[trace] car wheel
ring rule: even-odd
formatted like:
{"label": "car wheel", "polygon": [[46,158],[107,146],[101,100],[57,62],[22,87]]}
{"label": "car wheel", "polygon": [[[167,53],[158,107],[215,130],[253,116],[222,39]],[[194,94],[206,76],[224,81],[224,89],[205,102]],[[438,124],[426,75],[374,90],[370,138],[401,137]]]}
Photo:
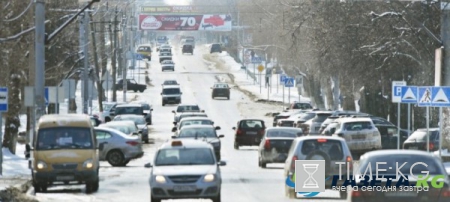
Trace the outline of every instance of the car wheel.
{"label": "car wheel", "polygon": [[230,96],[229,97],[228,95],[227,100],[230,100]]}
{"label": "car wheel", "polygon": [[149,143],[149,140],[147,140],[143,141],[147,144]]}
{"label": "car wheel", "polygon": [[163,101],[162,106],[165,106],[165,103]]}
{"label": "car wheel", "polygon": [[35,193],[40,192],[46,192],[47,190],[47,186],[45,185],[37,184],[33,183],[33,187],[35,191]]}
{"label": "car wheel", "polygon": [[136,90],[132,90],[135,92],[139,91],[135,89]]}
{"label": "car wheel", "polygon": [[99,181],[97,177],[97,180],[92,182],[87,183],[86,186],[86,193],[92,193],[98,191],[99,187]]}
{"label": "car wheel", "polygon": [[161,202],[161,199],[156,199],[152,194],[151,197],[150,202]]}
{"label": "car wheel", "polygon": [[152,119],[150,119],[149,124],[150,125],[152,125]]}
{"label": "car wheel", "polygon": [[126,166],[130,161],[131,160],[127,160],[123,162],[121,166]]}
{"label": "car wheel", "polygon": [[212,198],[212,201],[215,202],[221,202],[221,195],[220,190],[218,194],[216,197]]}
{"label": "car wheel", "polygon": [[217,161],[220,161],[221,159],[221,154],[220,153],[216,153],[216,157]]}
{"label": "car wheel", "polygon": [[111,118],[110,117],[106,117],[105,120],[105,122],[110,122],[111,120]]}
{"label": "car wheel", "polygon": [[239,146],[237,142],[234,142],[234,148],[235,150],[239,150]]}
{"label": "car wheel", "polygon": [[115,166],[122,166],[122,164],[124,161],[124,157],[121,151],[117,150],[113,150],[109,152],[108,152],[107,156],[107,160],[110,165]]}
{"label": "car wheel", "polygon": [[258,163],[261,168],[266,168],[266,163],[262,161],[262,159],[263,158],[259,157],[259,163]]}
{"label": "car wheel", "polygon": [[151,57],[149,57],[149,61],[151,61]]}
{"label": "car wheel", "polygon": [[142,93],[143,91],[144,93],[144,89],[142,89],[138,91]]}

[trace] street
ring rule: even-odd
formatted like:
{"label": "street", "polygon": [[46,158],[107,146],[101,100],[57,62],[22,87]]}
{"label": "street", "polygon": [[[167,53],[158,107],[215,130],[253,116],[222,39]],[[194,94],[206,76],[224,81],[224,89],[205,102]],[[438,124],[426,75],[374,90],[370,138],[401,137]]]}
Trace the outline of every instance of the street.
{"label": "street", "polygon": [[[142,202],[150,200],[150,189],[148,181],[150,170],[143,165],[151,161],[158,146],[172,136],[173,116],[171,111],[175,109],[176,105],[161,106],[161,83],[167,79],[175,79],[180,83],[182,91],[182,103],[198,104],[219,127],[223,128],[217,132],[226,136],[222,140],[222,158],[228,165],[221,167],[223,180],[222,189],[222,200],[226,202],[266,202],[299,201],[287,199],[284,194],[283,164],[270,165],[265,169],[259,168],[257,158],[257,147],[243,147],[239,150],[233,150],[233,140],[234,132],[232,128],[239,119],[251,117],[265,119],[266,125],[270,126],[272,122],[272,117],[264,116],[267,112],[277,111],[280,107],[262,103],[254,103],[245,95],[232,87],[230,100],[223,99],[211,100],[211,87],[216,80],[216,75],[226,76],[221,72],[213,68],[208,68],[203,59],[203,45],[197,45],[193,55],[187,54],[182,56],[180,47],[173,46],[175,68],[175,72],[162,72],[157,55],[150,63],[150,69],[140,69],[140,83],[145,83],[144,72],[148,70],[153,86],[148,87],[143,93],[128,92],[126,97],[131,98],[138,94],[137,100],[148,101],[153,107],[153,123],[150,127],[150,135],[156,139],[155,144],[144,144],[145,154],[142,158],[132,161],[125,167],[112,167],[106,162],[101,162],[100,177],[100,187],[98,192],[93,194],[85,194],[84,186],[49,188],[48,193],[36,193],[36,199],[40,201],[124,201]],[[333,201],[340,195],[335,192],[321,194],[331,198],[323,201]],[[301,201],[318,201],[309,199]],[[195,201],[193,200],[178,200],[182,201]]]}

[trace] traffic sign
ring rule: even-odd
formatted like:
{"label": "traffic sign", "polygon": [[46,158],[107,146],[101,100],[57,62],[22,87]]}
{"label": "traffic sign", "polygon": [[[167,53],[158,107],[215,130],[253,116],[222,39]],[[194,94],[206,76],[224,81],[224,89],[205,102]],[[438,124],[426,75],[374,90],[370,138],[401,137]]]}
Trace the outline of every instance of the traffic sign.
{"label": "traffic sign", "polygon": [[0,112],[7,112],[8,110],[8,88],[6,87],[0,87]]}
{"label": "traffic sign", "polygon": [[392,102],[397,103],[401,102],[402,95],[401,86],[405,86],[408,84],[404,81],[393,81],[392,84]]}
{"label": "traffic sign", "polygon": [[260,73],[264,70],[264,66],[263,65],[259,65],[257,68]]}
{"label": "traffic sign", "polygon": [[49,88],[47,87],[45,87],[44,92],[45,105],[48,106],[49,104]]}
{"label": "traffic sign", "polygon": [[[401,94],[401,103],[417,103],[417,87],[415,86],[401,86],[400,90]],[[396,87],[396,91],[398,90]]]}
{"label": "traffic sign", "polygon": [[143,56],[140,54],[136,54],[136,60],[143,60]]}
{"label": "traffic sign", "polygon": [[418,97],[417,95],[418,101],[418,106],[432,106],[432,96],[433,98],[432,91],[433,86],[420,86],[422,87],[418,87]]}
{"label": "traffic sign", "polygon": [[280,77],[280,82],[284,83],[287,76],[283,74],[281,74]]}
{"label": "traffic sign", "polygon": [[449,102],[450,92],[450,87],[433,87],[432,90],[432,106],[441,107],[446,107],[450,106],[450,100]]}
{"label": "traffic sign", "polygon": [[254,64],[258,64],[262,63],[262,58],[260,57],[252,57],[252,63]]}
{"label": "traffic sign", "polygon": [[294,87],[295,80],[293,79],[295,78],[289,78],[289,77],[285,79],[284,86],[287,87]]}

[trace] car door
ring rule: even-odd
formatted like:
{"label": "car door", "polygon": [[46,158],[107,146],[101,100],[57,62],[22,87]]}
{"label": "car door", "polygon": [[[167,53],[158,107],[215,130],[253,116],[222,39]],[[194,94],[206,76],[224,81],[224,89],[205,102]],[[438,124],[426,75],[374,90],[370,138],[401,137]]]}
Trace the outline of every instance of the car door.
{"label": "car door", "polygon": [[101,130],[95,130],[95,132],[97,143],[97,147],[101,144],[105,145],[104,146],[103,150],[99,151],[99,156],[100,160],[105,160],[106,158],[106,156],[109,150],[111,150],[113,146],[111,140],[112,140],[112,136],[109,132]]}

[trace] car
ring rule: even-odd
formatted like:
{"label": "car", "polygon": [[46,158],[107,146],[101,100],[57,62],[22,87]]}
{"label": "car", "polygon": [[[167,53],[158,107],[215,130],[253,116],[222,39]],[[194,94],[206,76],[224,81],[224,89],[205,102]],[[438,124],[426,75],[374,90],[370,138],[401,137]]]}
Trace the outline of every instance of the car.
{"label": "car", "polygon": [[93,126],[95,127],[101,124],[102,123],[98,117],[97,115],[94,115],[90,116],[90,118],[92,125]]}
{"label": "car", "polygon": [[164,84],[161,84],[162,86],[167,85],[181,85],[175,80],[166,80],[162,83]]}
{"label": "car", "polygon": [[320,129],[322,124],[327,118],[333,114],[333,112],[329,111],[315,111],[316,115],[313,119],[310,120],[309,128],[308,126],[309,131],[306,131],[305,134],[315,135],[319,135],[320,133]]}
{"label": "car", "polygon": [[[143,84],[139,84],[135,79],[126,79],[127,81],[127,89],[128,91],[131,90],[135,92],[144,92],[146,90],[147,86],[148,85]],[[115,86],[116,90],[123,90],[123,79],[119,79],[116,84]]]}
{"label": "car", "polygon": [[313,109],[313,105],[312,107],[311,103],[307,102],[302,102],[294,101],[294,102],[290,104],[291,105],[284,110],[298,110]]}
{"label": "car", "polygon": [[182,54],[188,53],[193,54],[194,50],[194,47],[190,44],[185,44],[184,46],[183,44],[182,50]]}
{"label": "car", "polygon": [[179,116],[184,112],[204,112],[204,110],[201,110],[199,106],[196,104],[180,104],[177,108],[177,109],[172,111],[172,112],[174,115],[174,121],[178,122],[179,118],[180,120]]}
{"label": "car", "polygon": [[153,109],[151,105],[146,102],[138,101],[139,102],[134,102],[132,103],[140,104],[142,106],[143,110],[143,114],[145,117],[145,121],[146,121],[148,125],[152,125],[152,113]]}
{"label": "car", "polygon": [[146,121],[144,116],[142,115],[132,115],[126,114],[128,115],[119,115],[114,118],[113,121],[133,121],[137,127],[139,132],[140,130],[141,132],[141,140],[146,143],[149,143],[148,124]]}
{"label": "car", "polygon": [[162,101],[162,106],[164,106],[167,104],[181,104],[181,99],[182,93],[179,85],[166,85],[168,86],[163,86],[162,93],[161,91]]}
{"label": "car", "polygon": [[135,115],[146,115],[144,112],[144,107],[141,105],[143,104],[135,103],[130,103],[126,104],[123,104],[117,105],[114,113],[115,116],[120,115],[130,114]]}
{"label": "car", "polygon": [[172,55],[171,53],[167,51],[163,51],[161,50],[159,54],[159,59],[160,63],[161,63],[166,60],[172,60]]}
{"label": "car", "polygon": [[338,124],[334,133],[333,136],[337,136],[342,137],[346,140],[347,144],[352,152],[354,156],[360,155],[366,152],[374,150],[382,149],[381,136],[378,130],[375,126],[370,118],[356,117],[346,117],[335,120]]}
{"label": "car", "polygon": [[427,150],[427,140],[429,137],[429,151],[435,151],[439,150],[439,141],[440,137],[439,128],[429,128],[428,131],[428,136],[427,133],[427,129],[425,128],[420,128],[413,132],[403,144],[403,149],[428,151]]}
{"label": "car", "polygon": [[195,50],[195,39],[191,38],[185,38],[187,39],[182,39],[181,42],[182,47],[185,45],[192,45],[192,46]]}
{"label": "car", "polygon": [[268,128],[265,132],[258,150],[258,163],[259,167],[266,168],[267,163],[283,163],[286,161],[288,152],[292,143],[294,139],[303,135],[303,131],[297,128],[283,127],[275,127],[273,128]]}
{"label": "car", "polygon": [[189,126],[186,126],[181,129],[180,130],[177,135],[172,136],[172,138],[177,139],[187,139],[185,138],[200,140],[204,141],[211,144],[213,146],[216,159],[220,160],[221,158],[221,145],[220,138],[224,138],[224,135],[217,135],[216,131],[221,129],[220,126],[206,125],[193,125]]}
{"label": "car", "polygon": [[188,117],[207,117],[207,114],[203,112],[181,112],[183,113],[178,113],[177,116],[174,117],[174,121],[173,124],[176,126],[180,120]]}
{"label": "car", "polygon": [[99,111],[98,107],[94,107],[93,110],[93,114],[97,115],[100,118],[98,119],[104,123],[111,121],[114,117],[115,111],[116,106],[122,104],[126,104],[122,102],[102,102],[103,107],[103,111],[101,113],[100,110]]}
{"label": "car", "polygon": [[159,51],[166,51],[172,53],[172,47],[168,44],[163,44],[159,47]]}
{"label": "car", "polygon": [[144,152],[142,148],[142,144],[138,137],[134,136],[130,136],[120,131],[111,128],[101,127],[96,127],[94,130],[98,146],[103,149],[99,152],[99,157],[101,161],[107,160],[110,165],[115,166],[126,166],[131,160],[140,158],[143,156]]}
{"label": "car", "polygon": [[[377,188],[372,191],[353,190],[351,193],[351,202],[367,202],[390,201],[418,201],[418,199],[425,199],[422,201],[435,201],[439,202],[450,201],[450,188],[449,177],[446,168],[439,157],[424,151],[410,150],[381,150],[368,152],[360,157],[358,173],[355,176],[355,183],[360,185],[362,174],[367,173],[365,169],[373,169],[371,177],[381,178],[377,184],[381,187],[387,186],[388,187],[396,185],[400,182],[402,186],[406,184],[404,178],[409,177],[408,182],[416,181],[412,175],[419,177],[422,175],[428,176],[424,182],[428,181],[428,184],[419,185],[409,184],[410,187],[416,188],[426,186],[426,191],[412,190],[405,186],[403,191],[398,187],[395,189],[384,189],[379,192]],[[439,186],[433,186],[433,182],[438,182]],[[390,176],[390,180],[384,180]],[[403,173],[404,177],[398,174]],[[371,180],[370,185],[375,180]],[[395,168],[397,169],[390,169],[390,167]]]}
{"label": "car", "polygon": [[112,121],[107,123],[101,124],[97,127],[102,128],[110,128],[118,130],[130,136],[136,136],[140,138],[141,140],[140,133],[141,132],[137,126],[134,121]]}
{"label": "car", "polygon": [[150,202],[159,202],[166,199],[180,199],[199,198],[210,199],[214,202],[221,202],[221,190],[222,180],[219,166],[225,166],[226,162],[217,160],[214,156],[214,150],[211,144],[202,141],[186,139],[176,139],[164,143],[156,152],[153,162],[145,164],[145,168],[152,168],[150,172],[150,179],[149,179],[151,191]]}
{"label": "car", "polygon": [[211,54],[216,52],[218,53],[222,53],[222,45],[220,44],[212,44],[210,50],[210,52]]}
{"label": "car", "polygon": [[[283,172],[284,176],[284,179],[291,179],[295,174],[295,161],[300,160],[324,160],[326,165],[325,172],[326,177],[338,175],[341,173],[352,173],[353,165],[353,158],[345,139],[340,137],[322,136],[302,136],[294,139],[288,153]],[[285,195],[289,198],[296,198],[294,187],[285,186]],[[347,190],[342,190],[340,193],[340,199],[345,199],[349,196]],[[331,189],[332,181],[334,180],[325,180],[325,189]],[[350,170],[348,171],[346,166],[342,166],[342,169],[337,163],[348,163]],[[336,180],[340,185],[346,179],[344,178],[341,180]]]}
{"label": "car", "polygon": [[171,60],[165,60],[161,62],[161,65],[162,71],[168,70],[175,71],[175,63]]}
{"label": "car", "polygon": [[149,59],[147,60],[151,61],[152,51],[152,49],[150,45],[141,45],[137,48],[136,52],[138,52],[136,53],[142,55],[144,59]]}
{"label": "car", "polygon": [[211,96],[213,100],[214,99],[217,97],[226,97],[228,101],[230,98],[230,88],[227,83],[215,83],[213,87],[211,87],[212,91],[212,92]]}
{"label": "car", "polygon": [[177,125],[172,128],[172,132],[176,132],[180,130],[182,127],[190,125],[214,125],[214,122],[210,119],[206,117],[184,117],[186,118],[182,118]]}
{"label": "car", "polygon": [[235,132],[234,141],[234,149],[238,150],[240,146],[259,146],[263,137],[265,133],[266,126],[264,121],[260,119],[243,119],[239,121],[238,121],[236,127],[232,127],[232,128]]}
{"label": "car", "polygon": [[309,111],[307,110],[294,110],[296,111],[291,111],[280,113],[274,116],[273,123],[273,127],[277,126],[278,124],[278,120],[283,119],[287,119],[291,117],[291,116],[304,114],[305,113]]}

